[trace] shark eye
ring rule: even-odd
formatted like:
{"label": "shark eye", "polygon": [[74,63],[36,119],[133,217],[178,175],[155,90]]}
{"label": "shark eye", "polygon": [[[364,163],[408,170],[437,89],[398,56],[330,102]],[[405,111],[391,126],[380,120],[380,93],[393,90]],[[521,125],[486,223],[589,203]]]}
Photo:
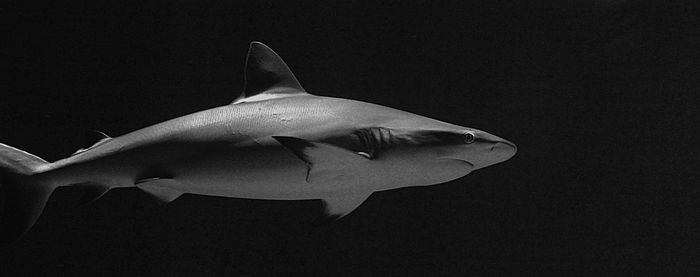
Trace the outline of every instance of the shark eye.
{"label": "shark eye", "polygon": [[468,144],[473,143],[475,140],[475,136],[471,133],[466,133],[464,136],[464,142]]}

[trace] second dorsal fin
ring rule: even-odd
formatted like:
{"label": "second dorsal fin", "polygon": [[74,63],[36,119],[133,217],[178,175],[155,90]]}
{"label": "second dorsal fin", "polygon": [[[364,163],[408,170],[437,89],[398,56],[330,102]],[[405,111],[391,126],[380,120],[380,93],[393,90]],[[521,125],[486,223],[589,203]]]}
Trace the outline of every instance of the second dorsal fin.
{"label": "second dorsal fin", "polygon": [[82,148],[78,150],[74,153],[71,155],[75,155],[83,152],[89,149],[105,142],[112,138],[111,137],[102,132],[95,130],[90,130],[85,132],[84,137],[84,143]]}
{"label": "second dorsal fin", "polygon": [[253,101],[297,94],[306,94],[306,92],[300,84],[290,69],[285,63],[280,56],[267,46],[254,40],[250,45],[246,61],[245,72],[245,84],[244,91],[234,103],[247,102],[246,98],[251,98],[261,94],[267,94],[257,97],[262,99],[251,99]]}
{"label": "second dorsal fin", "polygon": [[100,131],[94,130],[90,130],[85,132],[85,143],[83,146],[84,148],[88,148],[106,139],[110,139],[111,137],[104,133]]}

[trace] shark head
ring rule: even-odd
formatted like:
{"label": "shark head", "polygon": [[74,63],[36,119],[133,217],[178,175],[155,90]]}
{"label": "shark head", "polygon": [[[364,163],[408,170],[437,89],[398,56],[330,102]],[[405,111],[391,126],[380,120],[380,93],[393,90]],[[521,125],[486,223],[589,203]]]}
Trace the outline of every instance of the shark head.
{"label": "shark head", "polygon": [[418,153],[423,153],[425,159],[435,159],[439,160],[446,159],[458,160],[468,164],[471,170],[479,169],[505,161],[514,156],[517,151],[517,147],[511,142],[499,137],[477,129],[463,127],[456,130],[452,129],[442,130],[437,129],[433,130],[419,130],[404,133],[397,138],[399,147],[407,145],[409,149],[414,148],[422,149]]}
{"label": "shark head", "polygon": [[362,103],[362,107],[354,106],[348,106],[352,109],[362,111],[355,114],[353,122],[361,122],[367,127],[355,132],[361,145],[366,148],[371,157],[381,159],[391,155],[424,163],[442,163],[447,160],[460,161],[464,165],[466,173],[506,161],[516,154],[517,148],[514,143],[500,137],[478,129],[460,126],[412,113],[374,104]]}
{"label": "shark head", "polygon": [[407,145],[411,148],[423,148],[419,153],[424,153],[426,159],[449,159],[462,161],[468,164],[472,170],[479,169],[505,161],[511,158],[517,151],[516,145],[509,141],[483,131],[464,127],[456,130],[419,130],[403,134],[398,137],[399,145]]}
{"label": "shark head", "polygon": [[[484,131],[472,128],[459,126],[413,114],[399,111],[395,115],[396,119],[385,123],[378,127],[363,129],[354,133],[358,136],[359,145],[365,148],[357,153],[365,153],[368,158],[382,165],[389,174],[406,176],[404,183],[412,185],[428,185],[441,183],[461,177],[473,171],[506,161],[516,154],[517,148],[515,144],[507,140]],[[397,165],[403,165],[399,171]]]}

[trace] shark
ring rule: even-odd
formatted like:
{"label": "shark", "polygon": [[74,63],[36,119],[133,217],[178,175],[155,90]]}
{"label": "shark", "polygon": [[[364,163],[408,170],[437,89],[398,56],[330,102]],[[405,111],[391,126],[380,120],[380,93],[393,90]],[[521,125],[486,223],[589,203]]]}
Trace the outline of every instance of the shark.
{"label": "shark", "polygon": [[328,219],[338,219],[352,212],[374,192],[413,186],[424,186],[444,183],[464,176],[475,170],[508,160],[517,152],[516,144],[478,129],[455,125],[393,108],[354,100],[321,96],[309,93],[301,85],[286,63],[270,47],[255,41],[250,44],[245,64],[244,87],[239,97],[229,104],[176,118],[116,137],[97,132],[91,136],[94,143],[61,160],[49,162],[32,154],[0,143],[0,184],[5,194],[1,220],[0,241],[14,242],[30,229],[38,219],[53,191],[59,187],[70,186],[83,187],[85,203],[98,199],[112,189],[136,187],[164,203],[172,202],[184,194],[272,200],[294,200],[321,199]]}

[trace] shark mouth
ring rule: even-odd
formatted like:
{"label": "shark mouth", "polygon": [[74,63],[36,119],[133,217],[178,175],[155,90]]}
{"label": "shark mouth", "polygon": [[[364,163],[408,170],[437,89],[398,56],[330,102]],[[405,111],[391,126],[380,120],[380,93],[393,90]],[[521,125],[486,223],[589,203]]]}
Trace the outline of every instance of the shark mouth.
{"label": "shark mouth", "polygon": [[468,161],[456,158],[445,158],[441,160],[456,161],[463,163],[464,166],[468,168],[469,171],[472,171],[474,167],[474,164]]}

